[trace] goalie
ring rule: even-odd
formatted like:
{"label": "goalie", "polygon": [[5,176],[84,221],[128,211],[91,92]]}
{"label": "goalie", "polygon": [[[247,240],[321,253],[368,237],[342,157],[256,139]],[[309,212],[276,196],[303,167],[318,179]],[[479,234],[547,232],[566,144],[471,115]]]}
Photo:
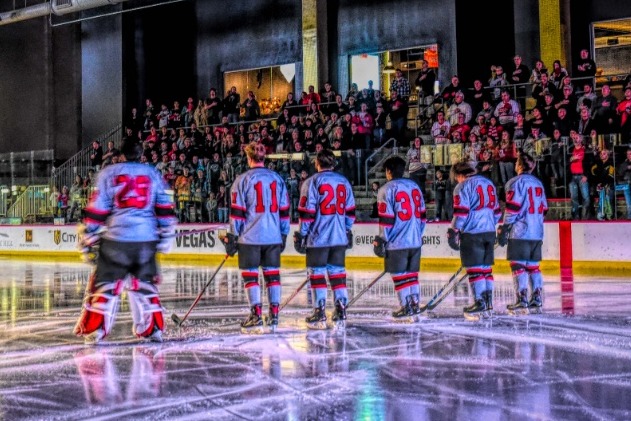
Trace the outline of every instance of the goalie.
{"label": "goalie", "polygon": [[[133,321],[133,331],[136,336],[160,343],[165,325],[163,311],[157,287],[160,278],[155,255],[157,251],[168,252],[175,234],[174,204],[166,190],[165,182],[154,167],[138,163],[143,148],[134,140],[125,140],[121,150],[125,162],[106,167],[98,174],[95,191],[85,209],[83,223],[80,228],[79,247],[89,260],[95,260],[96,267],[87,287],[82,311],[74,330],[75,334],[83,337],[87,344],[97,344],[111,331],[116,315],[120,295],[124,288],[128,289],[129,298]],[[93,252],[98,245],[98,253]]]}

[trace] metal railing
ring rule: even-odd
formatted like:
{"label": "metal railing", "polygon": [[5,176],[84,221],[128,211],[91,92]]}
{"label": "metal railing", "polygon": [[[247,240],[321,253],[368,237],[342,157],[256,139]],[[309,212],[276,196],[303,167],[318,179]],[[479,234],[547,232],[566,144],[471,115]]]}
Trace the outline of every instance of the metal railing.
{"label": "metal railing", "polygon": [[365,190],[367,193],[369,188],[368,177],[369,175],[376,172],[379,165],[386,157],[381,160],[373,165],[370,169],[368,168],[369,164],[373,158],[384,150],[388,145],[392,144],[392,156],[397,154],[396,138],[390,138],[370,155],[368,156],[364,163],[364,170],[366,183]]}
{"label": "metal railing", "polygon": [[20,218],[24,221],[30,218],[34,219],[38,216],[52,216],[54,210],[49,199],[50,190],[48,185],[36,185],[28,187],[17,197],[15,201],[10,207],[7,212],[7,217],[13,217]]}
{"label": "metal railing", "polygon": [[[90,156],[93,149],[91,145],[79,151],[57,168],[53,168],[50,184],[56,186],[61,190],[64,185],[69,187],[74,181],[76,175],[78,174],[84,177],[92,166]],[[122,124],[118,124],[117,126],[95,139],[105,148],[108,141],[113,140],[116,148],[119,148],[122,140]]]}
{"label": "metal railing", "polygon": [[9,202],[10,187],[5,185],[1,185],[3,186],[0,186],[0,216],[4,216],[3,217],[7,215],[8,206]]}

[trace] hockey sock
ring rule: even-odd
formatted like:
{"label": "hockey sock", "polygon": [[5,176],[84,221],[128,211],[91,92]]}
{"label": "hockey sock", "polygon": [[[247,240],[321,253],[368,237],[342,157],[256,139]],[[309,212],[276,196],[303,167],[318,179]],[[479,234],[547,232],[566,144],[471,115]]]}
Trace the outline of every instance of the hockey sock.
{"label": "hockey sock", "polygon": [[407,303],[407,298],[410,294],[410,287],[409,282],[408,273],[392,273],[391,275],[394,285],[394,289],[397,295],[400,305],[403,306]]}
{"label": "hockey sock", "polygon": [[327,265],[326,269],[327,269],[329,280],[334,296],[334,300],[343,299],[348,303],[348,297],[346,283],[346,273],[345,268],[341,266]]}
{"label": "hockey sock", "polygon": [[412,295],[416,295],[419,300],[420,300],[420,287],[418,279],[418,272],[411,272],[410,274],[409,272],[410,288],[410,294]]}
{"label": "hockey sock", "polygon": [[519,261],[511,261],[510,263],[512,275],[514,282],[516,291],[520,291],[528,288],[528,274],[525,266],[525,262]]}
{"label": "hockey sock", "polygon": [[527,271],[530,279],[532,290],[533,291],[538,288],[542,289],[543,285],[543,279],[538,262],[528,262],[526,266]]}
{"label": "hockey sock", "polygon": [[281,286],[280,281],[279,268],[269,267],[263,267],[263,276],[267,287],[269,303],[280,303],[281,295]]}
{"label": "hockey sock", "polygon": [[325,303],[326,301],[327,292],[326,277],[325,278],[326,269],[323,267],[317,267],[309,270],[308,269],[308,273],[312,291],[313,291],[313,304],[314,308],[318,307],[321,300]]}
{"label": "hockey sock", "polygon": [[486,279],[485,275],[479,267],[474,267],[470,268],[467,268],[467,273],[469,282],[475,299],[477,300],[481,298],[483,293],[486,289]]}
{"label": "hockey sock", "polygon": [[248,301],[250,306],[256,305],[260,305],[261,300],[260,297],[260,286],[258,280],[258,274],[259,276],[258,268],[252,268],[250,269],[244,269],[242,272],[242,276],[245,288],[247,292]]}

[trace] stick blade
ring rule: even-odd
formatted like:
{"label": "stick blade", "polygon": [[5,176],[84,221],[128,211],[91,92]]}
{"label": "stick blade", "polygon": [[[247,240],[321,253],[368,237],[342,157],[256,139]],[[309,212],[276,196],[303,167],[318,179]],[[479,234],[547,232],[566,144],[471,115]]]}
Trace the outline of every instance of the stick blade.
{"label": "stick blade", "polygon": [[178,314],[173,313],[171,317],[172,321],[179,327],[181,326],[182,322],[182,320],[176,315]]}

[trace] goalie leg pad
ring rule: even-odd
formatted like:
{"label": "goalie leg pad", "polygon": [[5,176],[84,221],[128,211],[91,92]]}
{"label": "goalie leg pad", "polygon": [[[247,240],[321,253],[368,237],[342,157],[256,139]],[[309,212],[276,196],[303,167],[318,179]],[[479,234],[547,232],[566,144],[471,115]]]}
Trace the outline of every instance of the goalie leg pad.
{"label": "goalie leg pad", "polygon": [[122,280],[111,282],[101,283],[97,283],[93,275],[90,279],[87,289],[89,292],[86,298],[79,318],[74,328],[74,333],[79,336],[86,336],[100,329],[103,331],[103,337],[110,333],[113,326],[118,308],[119,298],[124,286]]}
{"label": "goalie leg pad", "polygon": [[132,278],[128,289],[129,301],[133,322],[133,331],[136,336],[141,337],[148,337],[152,335],[155,330],[163,331],[165,326],[164,319],[164,309],[161,304],[157,286],[151,283],[141,281],[136,278]]}

